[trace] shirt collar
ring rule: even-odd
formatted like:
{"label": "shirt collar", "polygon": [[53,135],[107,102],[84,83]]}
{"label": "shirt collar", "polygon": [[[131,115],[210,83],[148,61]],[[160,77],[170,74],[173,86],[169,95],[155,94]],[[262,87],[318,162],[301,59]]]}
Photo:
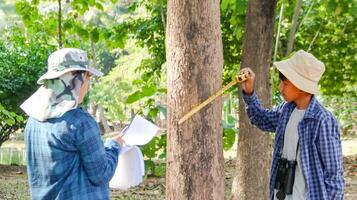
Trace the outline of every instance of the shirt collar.
{"label": "shirt collar", "polygon": [[[316,111],[318,110],[319,104],[315,96],[316,95],[313,95],[310,101],[303,118],[303,119],[307,118],[305,119],[311,118],[315,118],[316,113],[317,113]],[[295,103],[288,103],[290,112],[291,112],[295,109],[296,105]]]}

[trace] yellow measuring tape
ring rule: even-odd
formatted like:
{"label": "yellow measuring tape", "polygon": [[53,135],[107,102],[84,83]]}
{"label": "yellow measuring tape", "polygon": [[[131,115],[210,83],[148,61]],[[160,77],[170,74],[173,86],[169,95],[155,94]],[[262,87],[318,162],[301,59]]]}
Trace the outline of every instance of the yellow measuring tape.
{"label": "yellow measuring tape", "polygon": [[204,107],[215,99],[219,96],[223,94],[226,90],[235,85],[248,79],[249,73],[247,72],[237,76],[235,80],[232,81],[226,85],[220,90],[201,103],[197,106],[194,107],[191,111],[186,114],[179,120],[179,124],[181,124],[191,117],[193,115]]}

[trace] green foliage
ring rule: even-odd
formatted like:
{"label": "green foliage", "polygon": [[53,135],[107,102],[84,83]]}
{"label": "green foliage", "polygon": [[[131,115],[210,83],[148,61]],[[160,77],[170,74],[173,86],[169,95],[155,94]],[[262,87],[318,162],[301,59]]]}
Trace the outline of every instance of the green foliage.
{"label": "green foliage", "polygon": [[0,103],[0,115],[1,127],[5,126],[6,125],[12,126],[13,125],[18,121],[23,121],[23,117],[14,113],[15,112],[11,112],[7,111]]}
{"label": "green foliage", "polygon": [[2,143],[9,139],[10,135],[22,125],[24,121],[24,118],[20,115],[17,114],[13,112],[8,111],[4,106],[0,104],[0,148],[2,144]]}
{"label": "green foliage", "polygon": [[[301,49],[308,50],[315,56],[325,63],[326,70],[320,82],[322,94],[328,96],[342,96],[346,93],[349,93],[356,98],[357,78],[357,70],[353,69],[357,62],[355,50],[357,48],[356,30],[356,25],[355,13],[351,12],[354,4],[351,0],[347,1],[331,0],[321,4],[310,2],[303,5],[302,14],[298,17],[300,22],[295,41],[295,50]],[[281,42],[279,48],[278,59],[284,59],[284,55],[286,48],[291,17],[284,17],[282,25]]]}
{"label": "green foliage", "polygon": [[140,7],[144,7],[148,13],[148,16],[132,20],[128,22],[130,28],[130,32],[133,38],[137,41],[137,45],[148,50],[151,58],[143,59],[141,65],[137,68],[142,74],[141,79],[145,81],[150,81],[159,80],[162,74],[162,67],[166,60],[165,53],[165,30],[166,8],[167,0],[149,1],[141,0],[136,3],[132,4],[129,10],[134,12]]}
{"label": "green foliage", "polygon": [[224,62],[223,75],[223,79],[225,84],[231,81],[233,77],[235,77],[239,70],[240,66],[240,62],[242,53],[241,49],[243,42],[243,37],[245,21],[245,12],[247,5],[247,1],[245,0],[236,1],[230,0],[225,0],[221,2],[221,25],[223,49]]}
{"label": "green foliage", "polygon": [[90,98],[104,107],[106,111],[106,116],[111,120],[119,120],[124,121],[128,118],[126,114],[127,110],[126,106],[124,103],[127,95],[132,89],[130,83],[121,77],[114,73],[110,73],[109,75],[103,78],[91,89],[90,94]]}
{"label": "green foliage", "polygon": [[20,114],[20,110],[18,107],[27,97],[35,91],[38,87],[36,83],[37,79],[43,74],[47,67],[47,58],[50,52],[53,51],[54,47],[47,44],[46,39],[41,33],[33,35],[32,37],[27,38],[21,29],[14,28],[14,29],[3,30],[3,37],[0,43],[0,102],[10,110]]}
{"label": "green foliage", "polygon": [[156,85],[146,85],[146,84],[138,90],[133,93],[127,97],[126,103],[130,104],[135,102],[145,97],[149,97],[153,95],[157,92],[157,88]]}
{"label": "green foliage", "polygon": [[235,126],[237,122],[235,118],[233,116],[229,115],[227,121],[223,120],[222,119],[223,129],[223,146],[224,150],[227,150],[231,149],[235,141],[236,134],[237,130],[236,131]]}
{"label": "green foliage", "polygon": [[342,135],[345,135],[350,134],[350,131],[353,130],[354,126],[357,122],[357,99],[356,97],[352,97],[345,94],[343,98],[337,97],[331,97],[321,98],[321,101],[324,106],[330,110],[337,119],[339,123],[341,129]]}
{"label": "green foliage", "polygon": [[9,135],[24,125],[23,114],[20,110],[19,105],[35,91],[38,87],[36,81],[45,70],[47,65],[46,63],[48,55],[55,48],[52,46],[47,44],[46,37],[40,33],[36,34],[31,37],[27,38],[22,30],[18,28],[11,28],[2,31],[2,37],[0,41],[0,103],[7,108],[2,107],[1,117],[0,138],[1,143],[8,139]]}
{"label": "green foliage", "polygon": [[[357,59],[355,49],[357,48],[356,29],[356,1],[348,0],[349,1],[329,0],[321,3],[313,1],[304,2],[301,13],[299,17],[299,24],[294,45],[294,50],[302,49],[307,50],[323,62],[326,68],[325,72],[320,81],[321,98],[324,105],[330,109],[337,118],[341,126],[343,132],[347,133],[356,122],[356,111],[353,106],[357,101],[357,71],[355,68]],[[278,58],[277,60],[284,59],[284,54],[286,50],[286,46],[290,24],[294,3],[289,1],[287,5],[282,24]],[[274,95],[274,103],[278,103],[282,101],[278,91],[278,83],[274,83],[273,87]]]}
{"label": "green foliage", "polygon": [[[165,174],[165,164],[160,162],[165,159],[166,155],[166,134],[159,137],[156,137],[151,141],[147,144],[141,147],[141,149],[147,159],[145,161],[146,174],[149,175],[157,176],[161,176]],[[159,163],[154,163],[157,162]]]}
{"label": "green foliage", "polygon": [[[352,16],[352,13],[346,13],[336,16],[336,11],[332,13],[325,12],[325,14],[313,15],[306,24],[307,25],[302,27],[297,36],[297,40],[296,44],[297,48],[301,48],[306,49],[311,43],[312,39],[311,35],[307,34],[309,30],[315,30],[314,33],[318,32],[320,33],[311,48],[311,53],[323,61],[326,67],[326,70],[320,82],[321,86],[321,90],[324,95],[333,96],[342,96],[346,93],[350,93],[350,96],[357,97],[357,70],[354,69],[357,64],[357,59],[356,55],[357,43],[356,31],[357,23],[355,17]],[[325,9],[320,7],[321,13]],[[344,8],[335,8],[338,10]]]}

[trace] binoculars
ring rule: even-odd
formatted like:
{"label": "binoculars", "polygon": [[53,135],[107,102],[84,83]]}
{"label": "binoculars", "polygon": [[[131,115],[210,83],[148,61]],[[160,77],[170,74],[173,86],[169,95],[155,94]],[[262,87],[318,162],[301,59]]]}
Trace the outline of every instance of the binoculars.
{"label": "binoculars", "polygon": [[282,192],[287,195],[292,194],[293,187],[295,175],[295,170],[297,163],[297,161],[293,160],[288,160],[285,158],[280,158],[278,161],[278,167],[277,174],[274,186],[274,188]]}

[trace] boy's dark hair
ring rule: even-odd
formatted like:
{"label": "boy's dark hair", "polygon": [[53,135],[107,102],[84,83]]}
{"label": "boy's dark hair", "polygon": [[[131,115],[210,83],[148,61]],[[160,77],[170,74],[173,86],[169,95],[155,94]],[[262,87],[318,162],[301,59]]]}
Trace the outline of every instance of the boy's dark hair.
{"label": "boy's dark hair", "polygon": [[288,80],[287,79],[279,70],[279,79],[282,81]]}

